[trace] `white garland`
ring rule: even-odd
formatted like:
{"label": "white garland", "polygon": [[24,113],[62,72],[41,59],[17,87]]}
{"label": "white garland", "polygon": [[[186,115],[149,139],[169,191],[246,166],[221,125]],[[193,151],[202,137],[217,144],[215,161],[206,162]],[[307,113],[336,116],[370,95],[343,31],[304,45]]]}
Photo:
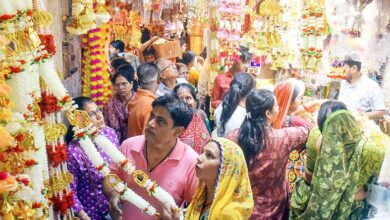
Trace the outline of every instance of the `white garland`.
{"label": "white garland", "polygon": [[[128,160],[126,158],[114,145],[108,138],[102,135],[98,135],[94,140],[97,145],[121,168],[131,176],[136,169],[134,165]],[[177,207],[177,206],[172,196],[162,188],[148,178],[144,187],[158,200],[164,204],[168,207]],[[126,164],[123,166],[120,164]]]}
{"label": "white garland", "polygon": [[[36,148],[38,148],[33,158],[37,160],[38,164],[31,168],[29,172],[28,170],[25,174],[29,174],[30,178],[32,178],[33,182],[33,186],[32,188],[36,193],[40,195],[40,199],[34,202],[39,202],[43,204],[48,204],[48,202],[44,195],[40,192],[45,188],[44,184],[44,180],[49,178],[48,164],[46,146],[44,129],[36,124],[33,125],[32,132]],[[38,216],[42,216],[44,214],[42,208]]]}
{"label": "white garland", "polygon": [[[143,211],[152,216],[156,216],[157,212],[155,208],[150,205],[150,203],[145,200],[130,189],[122,182],[121,182],[114,187],[115,191],[121,194],[123,199],[131,203]],[[92,141],[87,135],[79,140],[80,145],[85,153],[91,161],[95,167],[99,170],[104,177],[110,174],[110,170],[97,150]]]}
{"label": "white garland", "polygon": [[[54,70],[55,70],[54,64],[52,60],[48,60],[40,66],[41,70],[40,69],[41,76],[45,82],[48,88],[57,98],[57,99],[61,100],[68,95],[67,91],[61,82],[58,76]],[[101,168],[100,171],[104,177],[110,173],[110,169],[105,164],[103,159],[99,153],[96,149],[92,141],[89,137],[85,137],[80,139],[80,144],[87,156],[91,161],[96,168]],[[122,183],[126,190],[122,196],[124,200],[128,201],[148,214],[152,215],[156,215],[157,211],[147,201],[140,197],[135,196],[136,194],[130,189],[126,187]],[[168,204],[172,204],[176,205],[172,197],[162,189],[158,189],[157,190],[158,186],[155,191],[155,195],[161,196],[161,200],[166,202]],[[72,112],[76,110],[77,107],[74,103],[74,101],[68,101],[63,108],[68,111]],[[81,131],[85,132],[94,130],[87,125],[87,128],[81,129],[74,128],[78,131],[77,133]],[[102,141],[108,145],[106,146],[113,146],[112,142],[108,140],[102,140],[98,139],[98,141]],[[147,190],[154,186],[150,180],[147,184]],[[123,159],[124,156],[120,153],[114,156],[114,158],[119,158]],[[102,149],[103,149],[103,145],[99,145]],[[116,149],[116,147],[112,147],[111,149]],[[71,117],[74,114],[70,114]],[[117,184],[119,186],[122,184]]]}
{"label": "white garland", "polygon": [[67,91],[65,87],[63,85],[59,77],[58,77],[54,61],[51,58],[40,64],[39,73],[40,71],[41,76],[52,93],[59,99],[63,98],[63,97],[67,96]]}
{"label": "white garland", "polygon": [[27,85],[31,82],[25,80],[30,78],[29,75],[30,73],[26,71],[15,74],[13,74],[11,79],[7,81],[8,84],[12,89],[9,94],[9,96],[14,105],[12,109],[17,112],[24,113],[27,111],[27,106],[33,104],[33,100],[31,96],[32,91],[30,86]]}

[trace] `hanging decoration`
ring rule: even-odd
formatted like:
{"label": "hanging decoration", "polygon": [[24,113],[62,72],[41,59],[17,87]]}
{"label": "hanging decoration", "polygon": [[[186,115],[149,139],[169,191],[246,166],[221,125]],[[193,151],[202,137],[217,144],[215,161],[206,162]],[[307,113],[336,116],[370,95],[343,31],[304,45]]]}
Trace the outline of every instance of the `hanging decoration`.
{"label": "hanging decoration", "polygon": [[242,8],[243,6],[240,0],[228,0],[222,1],[218,10],[220,15],[218,26],[217,37],[220,41],[219,44],[218,57],[221,65],[229,68],[235,60],[239,60],[239,46],[241,38],[242,24],[243,17],[242,16]]}
{"label": "hanging decoration", "polygon": [[113,20],[111,23],[112,27],[111,31],[112,39],[119,40],[123,41],[128,49],[133,50],[138,49],[140,45],[141,33],[140,29],[141,23],[141,19],[138,13],[134,11],[130,11],[129,13],[124,9],[117,12],[113,15]]}
{"label": "hanging decoration", "polygon": [[106,0],[73,0],[72,3],[72,16],[70,22],[66,28],[68,32],[75,35],[79,35],[87,33],[88,31],[96,28],[96,27],[108,22],[111,18],[109,13],[105,7]]}
{"label": "hanging decoration", "polygon": [[305,70],[317,71],[320,65],[322,56],[323,48],[323,43],[325,31],[324,6],[321,2],[323,1],[316,1],[313,3],[308,5],[304,8],[302,13],[301,28],[302,34],[300,46],[301,57],[303,66]]}
{"label": "hanging decoration", "polygon": [[84,96],[91,97],[98,105],[103,106],[108,100],[111,96],[110,75],[108,68],[107,59],[104,50],[108,35],[109,35],[108,27],[106,24],[98,28],[88,31],[88,33],[82,36],[82,44],[85,49],[83,54],[82,67],[83,93]]}
{"label": "hanging decoration", "polygon": [[[72,180],[72,175],[61,175],[66,174],[66,167],[62,168],[65,172],[55,171],[51,165],[49,168],[47,142],[54,141],[49,137],[63,138],[65,128],[60,126],[61,115],[52,116],[60,109],[45,89],[44,84],[40,82],[40,75],[57,73],[51,57],[55,54],[54,37],[46,30],[51,23],[52,17],[45,9],[41,1],[37,0],[30,1],[8,1],[0,5],[1,13],[15,14],[11,18],[0,21],[0,27],[18,27],[0,30],[11,44],[3,44],[8,46],[1,62],[1,79],[5,80],[2,84],[4,99],[5,111],[1,110],[5,117],[2,121],[8,123],[1,129],[1,134],[7,141],[0,151],[0,170],[4,171],[9,175],[14,177],[18,183],[17,189],[2,196],[0,200],[1,212],[10,218],[23,219],[52,219],[56,214],[58,219],[66,218],[70,219],[74,217],[72,210],[72,192],[70,192],[69,185]],[[55,118],[57,127],[53,126],[48,117]],[[12,109],[8,109],[12,101]],[[63,166],[66,158],[61,161]]]}

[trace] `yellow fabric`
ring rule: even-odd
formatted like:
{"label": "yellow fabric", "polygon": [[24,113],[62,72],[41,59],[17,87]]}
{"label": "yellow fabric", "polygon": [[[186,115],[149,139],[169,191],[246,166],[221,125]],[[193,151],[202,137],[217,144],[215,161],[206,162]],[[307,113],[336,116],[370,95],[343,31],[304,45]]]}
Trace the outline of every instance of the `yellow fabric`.
{"label": "yellow fabric", "polygon": [[[248,171],[243,152],[239,146],[232,141],[222,138],[217,138],[216,141],[220,143],[221,150],[222,154],[219,175],[217,179],[216,188],[212,204],[207,219],[212,220],[221,219],[238,220],[249,219],[251,215],[254,204],[251,187],[249,180]],[[197,220],[201,217],[202,208],[206,198],[205,186],[200,183],[197,189],[193,200],[188,209],[185,219],[190,220]]]}

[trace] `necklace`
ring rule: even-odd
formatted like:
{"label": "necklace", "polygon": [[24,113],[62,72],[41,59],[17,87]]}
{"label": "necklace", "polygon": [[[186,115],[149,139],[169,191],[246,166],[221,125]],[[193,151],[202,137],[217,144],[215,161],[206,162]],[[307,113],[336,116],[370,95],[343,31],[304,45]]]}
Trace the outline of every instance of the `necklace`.
{"label": "necklace", "polygon": [[171,149],[157,164],[151,169],[150,170],[148,165],[149,163],[147,149],[147,144],[145,144],[145,157],[147,164],[147,171],[150,173],[164,161],[165,161],[165,159],[169,157],[169,156],[175,147],[176,145],[175,143],[175,146],[171,148]]}

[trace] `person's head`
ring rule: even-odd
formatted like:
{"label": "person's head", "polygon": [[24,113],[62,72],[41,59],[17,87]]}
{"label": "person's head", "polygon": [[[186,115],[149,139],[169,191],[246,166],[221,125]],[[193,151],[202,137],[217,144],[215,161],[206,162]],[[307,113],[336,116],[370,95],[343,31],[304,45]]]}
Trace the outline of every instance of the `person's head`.
{"label": "person's head", "polygon": [[111,57],[112,56],[119,54],[117,53],[123,53],[125,48],[125,45],[123,41],[119,40],[115,40],[110,43],[109,52]]}
{"label": "person's head", "polygon": [[176,86],[173,91],[179,98],[188,104],[194,109],[197,108],[198,102],[196,94],[194,87],[186,83],[181,83]]}
{"label": "person's head", "polygon": [[319,110],[318,114],[317,123],[320,131],[322,132],[324,124],[328,116],[335,112],[339,110],[347,110],[347,109],[346,105],[342,102],[333,100],[331,100],[322,104]]}
{"label": "person's head", "polygon": [[192,201],[187,210],[186,216],[189,219],[199,219],[203,211],[197,207],[205,206],[205,194],[213,190],[213,196],[209,214],[209,219],[219,219],[221,215],[221,210],[224,210],[233,203],[241,205],[235,208],[235,212],[239,213],[242,219],[249,219],[254,205],[249,177],[248,174],[248,170],[243,153],[239,146],[232,141],[224,138],[218,138],[209,141],[204,148],[203,153],[198,156],[195,168],[196,175],[200,183],[198,186]]}
{"label": "person's head", "polygon": [[116,57],[111,60],[110,64],[112,68],[114,73],[119,70],[117,69],[124,66],[131,66],[131,64],[125,59],[121,57]]}
{"label": "person's head", "polygon": [[344,61],[344,71],[347,77],[346,80],[351,83],[353,79],[359,79],[361,75],[361,73],[360,72],[362,63],[361,62],[357,56],[358,55],[354,55],[350,57],[347,57]]}
{"label": "person's head", "polygon": [[215,183],[217,180],[219,169],[219,167],[221,163],[222,158],[221,157],[221,151],[222,147],[220,143],[215,140],[211,140],[204,146],[202,154],[198,156],[195,171],[196,169],[196,175],[199,181],[205,183]]}
{"label": "person's head", "polygon": [[179,79],[180,78],[183,78],[187,80],[188,80],[188,73],[189,71],[187,66],[181,63],[176,63],[177,68],[179,76],[178,74]]}
{"label": "person's head", "polygon": [[155,145],[168,145],[172,143],[176,142],[177,138],[183,133],[190,123],[194,114],[192,108],[181,100],[174,93],[170,93],[163,96],[157,98],[152,104],[153,109],[150,116],[149,121],[146,127],[145,132],[145,137],[147,141],[152,143]]}
{"label": "person's head", "polygon": [[205,61],[207,57],[207,47],[204,47],[204,48],[200,55]]}
{"label": "person's head", "polygon": [[148,90],[153,93],[157,92],[158,86],[158,67],[153,63],[144,63],[139,66],[137,70],[138,79],[138,83],[141,88],[147,90]]}
{"label": "person's head", "polygon": [[248,97],[246,101],[246,107],[247,115],[242,124],[239,131],[238,136],[238,145],[242,147],[248,166],[250,163],[258,154],[264,147],[264,140],[266,128],[273,123],[276,119],[279,112],[278,105],[276,99],[274,95],[271,91],[264,89],[254,90]]}
{"label": "person's head", "polygon": [[[92,99],[88,97],[81,96],[73,99],[78,108],[76,109],[85,111],[89,116],[90,117],[93,124],[93,125],[99,129],[103,128],[105,125],[105,123],[102,108],[96,105],[96,104]],[[65,139],[67,143],[68,143],[73,140],[74,136],[73,126],[69,126]]]}
{"label": "person's head", "polygon": [[236,60],[235,62],[234,60],[232,67],[230,68],[230,72],[233,74],[241,73],[243,70],[243,65],[241,61],[240,60]]}
{"label": "person's head", "polygon": [[290,115],[298,109],[298,108],[302,103],[302,94],[300,90],[300,87],[291,81],[285,81],[280,83],[275,87],[274,91],[280,110],[278,117],[274,125],[275,128],[281,128],[285,119],[286,115]]}
{"label": "person's head", "polygon": [[222,102],[222,112],[220,120],[220,125],[218,128],[218,133],[221,137],[225,132],[225,125],[229,120],[233,114],[240,102],[240,101],[245,99],[255,86],[255,82],[253,78],[250,74],[246,73],[239,73],[234,75],[234,77],[230,85],[230,89],[225,96]]}
{"label": "person's head", "polygon": [[125,71],[126,70],[121,70],[115,73],[111,79],[112,84],[113,84],[116,91],[120,98],[125,98],[130,95],[131,95],[132,91],[134,88],[134,80],[135,82],[134,75],[134,71],[132,67],[130,67],[132,68]]}
{"label": "person's head", "polygon": [[151,33],[149,29],[145,27],[145,28],[142,29],[141,34],[141,44],[143,44],[150,40],[151,38]]}
{"label": "person's head", "polygon": [[189,68],[190,68],[195,65],[196,57],[196,55],[191,51],[187,51],[183,53],[181,62],[187,66]]}
{"label": "person's head", "polygon": [[178,76],[178,72],[176,67],[172,62],[172,61],[162,58],[160,58],[155,61],[155,62],[158,67],[159,71],[159,80],[166,85],[169,83],[167,82],[176,83],[176,82]]}
{"label": "person's head", "polygon": [[155,61],[156,59],[156,53],[153,47],[151,46],[148,47],[142,52],[144,57],[144,61],[147,63],[151,63]]}

